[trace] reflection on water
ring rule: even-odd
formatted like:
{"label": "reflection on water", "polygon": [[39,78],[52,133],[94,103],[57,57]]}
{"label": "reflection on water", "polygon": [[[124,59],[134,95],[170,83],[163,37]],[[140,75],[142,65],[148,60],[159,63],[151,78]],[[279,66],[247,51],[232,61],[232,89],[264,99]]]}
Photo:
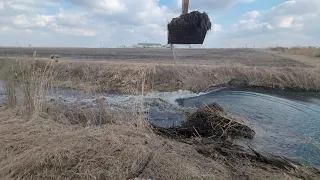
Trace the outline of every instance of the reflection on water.
{"label": "reflection on water", "polygon": [[183,114],[178,114],[173,112],[163,111],[162,111],[157,108],[151,108],[149,112],[149,117],[154,125],[156,125],[162,127],[168,127],[177,126],[179,125],[184,121],[185,117]]}
{"label": "reflection on water", "polygon": [[177,100],[179,104],[184,107],[198,107],[215,102],[220,104],[231,112],[240,116],[247,117],[252,125],[257,134],[253,140],[246,140],[246,143],[258,149],[278,155],[285,156],[309,163],[316,166],[320,166],[320,150],[319,146],[320,138],[320,99],[319,94],[313,93],[297,93],[280,91],[244,89],[225,89],[210,93],[197,97]]}

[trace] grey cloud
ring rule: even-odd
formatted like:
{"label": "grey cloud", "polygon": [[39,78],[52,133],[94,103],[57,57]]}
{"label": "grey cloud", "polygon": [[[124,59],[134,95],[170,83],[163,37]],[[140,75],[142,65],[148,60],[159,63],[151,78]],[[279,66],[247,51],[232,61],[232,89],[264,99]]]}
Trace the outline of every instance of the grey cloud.
{"label": "grey cloud", "polygon": [[141,25],[154,22],[164,24],[168,21],[173,17],[178,16],[165,7],[159,7],[155,0],[121,0],[111,1],[114,3],[108,2],[111,4],[108,6],[104,6],[100,4],[104,1],[107,5],[107,1],[91,0],[82,0],[78,1],[74,0],[64,0],[66,1],[82,7],[86,9],[94,18],[98,18],[102,21],[111,21],[109,22],[115,21],[119,23],[134,25]]}
{"label": "grey cloud", "polygon": [[[276,38],[274,39],[269,39],[270,44],[275,44],[270,41],[278,42],[276,44],[282,44],[278,41],[283,40],[283,44],[295,44],[294,41],[305,42],[309,41],[314,43],[313,39],[320,39],[315,30],[317,29],[320,30],[320,25],[316,24],[316,19],[320,19],[320,1],[316,0],[296,0],[294,1],[288,1],[272,8],[268,10],[263,13],[263,17],[256,19],[249,19],[241,20],[231,26],[228,30],[224,32],[224,36],[230,39],[252,39],[253,36],[260,41],[265,36],[270,36]],[[282,34],[283,35],[277,37],[271,35],[276,34]],[[296,38],[294,38],[289,34],[295,34]],[[292,40],[288,40],[289,36]],[[301,37],[305,37],[302,41]],[[285,37],[284,34],[288,34]],[[298,36],[300,38],[298,41]]]}
{"label": "grey cloud", "polygon": [[94,0],[66,0],[64,1],[69,2],[75,5],[84,6],[82,7],[91,8],[98,8],[99,6],[98,1]]}
{"label": "grey cloud", "polygon": [[[253,0],[190,0],[190,5],[189,5],[191,10],[219,10],[228,8],[238,3],[249,3],[255,1]],[[180,10],[181,5],[182,1],[180,0],[175,0],[178,8]]]}
{"label": "grey cloud", "polygon": [[320,1],[318,0],[290,0],[292,1],[287,1],[275,7],[274,7],[267,12],[263,20],[263,21],[267,21],[276,27],[280,27],[281,25],[284,21],[292,19],[290,23],[293,27],[308,26],[308,19],[311,18],[310,16],[320,13]]}

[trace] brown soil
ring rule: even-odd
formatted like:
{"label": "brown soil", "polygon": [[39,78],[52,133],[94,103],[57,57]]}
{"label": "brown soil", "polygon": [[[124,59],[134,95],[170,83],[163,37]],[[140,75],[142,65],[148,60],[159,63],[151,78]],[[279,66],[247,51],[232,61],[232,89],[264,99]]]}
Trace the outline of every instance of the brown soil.
{"label": "brown soil", "polygon": [[238,63],[247,66],[252,66],[293,67],[306,67],[306,65],[298,61],[292,60],[292,59],[276,55],[265,52],[259,49],[175,49],[176,60],[173,59],[173,55],[170,49],[166,48],[154,48],[146,49],[132,48],[128,49],[120,48],[109,49],[87,48],[0,48],[0,57],[27,56],[32,56],[35,50],[41,58],[48,58],[53,54],[58,54],[62,60],[81,61],[100,61],[105,62],[128,63],[139,63],[184,64],[211,65],[221,65]]}

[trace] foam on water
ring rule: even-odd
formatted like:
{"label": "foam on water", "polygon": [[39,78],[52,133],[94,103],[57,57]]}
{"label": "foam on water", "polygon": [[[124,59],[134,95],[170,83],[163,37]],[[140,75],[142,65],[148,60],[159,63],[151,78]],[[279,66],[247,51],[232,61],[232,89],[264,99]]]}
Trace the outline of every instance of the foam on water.
{"label": "foam on water", "polygon": [[188,91],[184,90],[178,90],[180,91],[168,92],[158,92],[148,93],[148,94],[144,96],[144,98],[149,99],[161,99],[169,103],[177,105],[179,104],[176,101],[176,100],[181,99],[189,98],[193,97],[197,97],[206,94],[204,93],[195,93]]}
{"label": "foam on water", "polygon": [[193,93],[189,91],[185,91],[179,90],[181,91],[169,92],[155,92],[149,93],[145,95],[127,95],[109,94],[105,94],[98,96],[92,96],[80,95],[76,93],[70,94],[65,92],[61,93],[57,92],[56,94],[50,95],[47,96],[47,99],[53,101],[58,101],[62,103],[78,105],[95,106],[98,99],[104,99],[109,105],[113,106],[126,107],[130,107],[138,105],[142,103],[145,105],[151,105],[157,102],[161,102],[173,106],[178,106],[176,100],[181,99],[195,97],[203,95],[205,93]]}

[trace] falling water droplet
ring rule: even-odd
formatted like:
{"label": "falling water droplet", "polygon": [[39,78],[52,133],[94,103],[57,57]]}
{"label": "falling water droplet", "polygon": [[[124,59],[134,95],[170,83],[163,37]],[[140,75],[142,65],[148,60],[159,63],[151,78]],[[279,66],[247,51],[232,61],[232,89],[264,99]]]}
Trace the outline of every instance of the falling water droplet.
{"label": "falling water droplet", "polygon": [[174,46],[173,44],[170,44],[171,50],[173,55],[174,63],[176,63],[176,55],[175,51]]}

